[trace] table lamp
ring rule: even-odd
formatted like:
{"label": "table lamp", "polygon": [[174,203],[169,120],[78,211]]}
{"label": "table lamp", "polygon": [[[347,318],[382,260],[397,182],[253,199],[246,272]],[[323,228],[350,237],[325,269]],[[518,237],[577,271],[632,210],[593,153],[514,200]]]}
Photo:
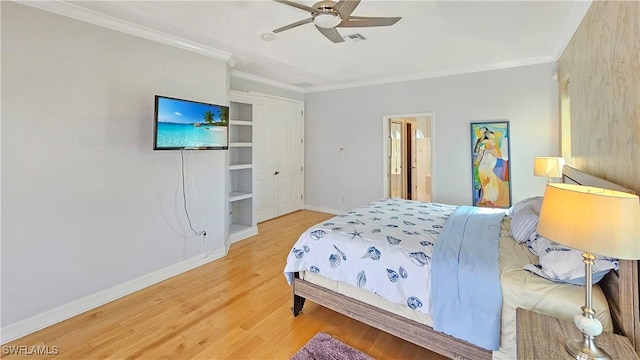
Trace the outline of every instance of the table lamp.
{"label": "table lamp", "polygon": [[602,323],[595,317],[592,307],[592,267],[596,254],[619,259],[640,259],[640,201],[637,195],[606,189],[569,184],[555,183],[547,184],[541,208],[537,230],[539,234],[557,243],[581,250],[585,267],[585,304],[582,308],[582,315],[575,315],[574,322],[583,334],[583,339],[567,341],[565,348],[575,359],[609,359],[610,355],[596,346],[593,339],[602,333]]}
{"label": "table lamp", "polygon": [[560,157],[536,157],[534,160],[534,176],[543,176],[547,177],[548,181],[546,182],[551,183],[551,178],[557,178],[562,177],[562,171],[565,164],[564,158]]}

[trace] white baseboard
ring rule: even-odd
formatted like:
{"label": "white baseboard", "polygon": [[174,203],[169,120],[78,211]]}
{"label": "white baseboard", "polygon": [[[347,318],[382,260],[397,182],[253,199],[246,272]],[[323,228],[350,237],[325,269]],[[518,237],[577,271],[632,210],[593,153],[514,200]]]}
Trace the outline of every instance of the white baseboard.
{"label": "white baseboard", "polygon": [[256,227],[250,227],[240,231],[236,232],[230,235],[230,242],[233,243],[243,240],[247,238],[258,234],[258,228]]}
{"label": "white baseboard", "polygon": [[304,209],[314,211],[337,215],[341,214],[345,212],[344,210],[339,210],[321,207],[312,205],[304,204]]}
{"label": "white baseboard", "polygon": [[61,306],[10,325],[0,329],[0,344],[4,344],[39,330],[88,311],[137,291],[221,258],[229,252],[225,247],[210,251],[207,255],[203,254],[145,275],[127,282]]}

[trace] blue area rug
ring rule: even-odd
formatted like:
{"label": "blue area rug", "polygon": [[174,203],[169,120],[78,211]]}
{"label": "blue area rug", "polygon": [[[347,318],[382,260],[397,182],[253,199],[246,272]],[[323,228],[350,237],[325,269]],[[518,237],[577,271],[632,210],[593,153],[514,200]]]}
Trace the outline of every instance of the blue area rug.
{"label": "blue area rug", "polygon": [[321,332],[317,334],[295,354],[291,358],[291,360],[372,360],[374,359],[358,350],[353,348],[325,333]]}

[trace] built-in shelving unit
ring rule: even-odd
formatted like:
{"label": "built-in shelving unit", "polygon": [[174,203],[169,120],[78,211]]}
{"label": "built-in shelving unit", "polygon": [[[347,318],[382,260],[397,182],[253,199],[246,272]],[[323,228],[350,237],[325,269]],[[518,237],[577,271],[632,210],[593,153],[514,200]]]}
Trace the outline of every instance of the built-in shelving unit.
{"label": "built-in shelving unit", "polygon": [[255,173],[253,153],[253,122],[255,109],[254,107],[255,97],[245,93],[234,91],[230,91],[229,120],[229,162],[228,166],[229,190],[229,207],[230,211],[229,228],[230,241],[235,242],[257,234],[258,233],[255,213],[256,209],[254,192],[255,180]]}

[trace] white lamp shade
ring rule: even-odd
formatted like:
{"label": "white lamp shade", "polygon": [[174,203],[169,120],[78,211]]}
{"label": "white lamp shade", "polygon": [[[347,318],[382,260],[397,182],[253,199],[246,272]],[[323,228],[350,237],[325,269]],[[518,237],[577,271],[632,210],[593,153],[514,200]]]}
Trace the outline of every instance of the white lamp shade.
{"label": "white lamp shade", "polygon": [[534,176],[542,176],[550,178],[556,178],[562,176],[562,170],[565,163],[564,159],[561,157],[536,157],[534,160]]}
{"label": "white lamp shade", "polygon": [[640,201],[637,195],[612,190],[569,184],[559,184],[547,184],[541,208],[537,230],[539,234],[555,242],[580,250],[600,255],[622,259],[640,259]]}

